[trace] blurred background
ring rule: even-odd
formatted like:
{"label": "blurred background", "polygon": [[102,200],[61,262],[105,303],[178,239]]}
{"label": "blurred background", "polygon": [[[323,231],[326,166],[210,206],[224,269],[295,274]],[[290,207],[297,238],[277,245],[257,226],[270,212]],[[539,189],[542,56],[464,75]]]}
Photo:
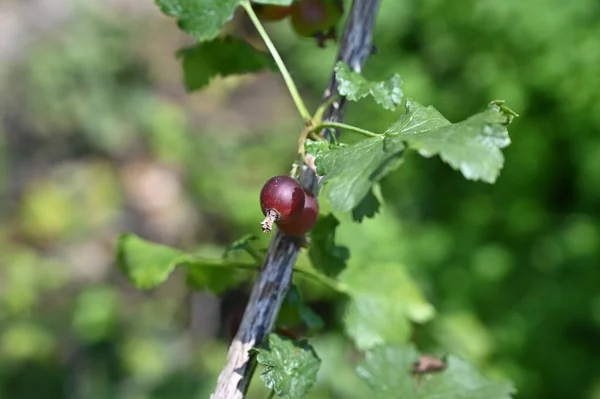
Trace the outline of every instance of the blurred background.
{"label": "blurred background", "polygon": [[[208,398],[225,358],[233,315],[243,310],[248,284],[220,298],[207,293],[189,294],[179,274],[152,292],[138,292],[114,269],[113,248],[117,233],[129,231],[157,241],[215,257],[244,233],[259,234],[258,191],[271,175],[289,172],[301,124],[279,76],[271,73],[215,79],[206,91],[186,95],[175,50],[193,42],[149,1],[111,0],[102,3],[70,0],[0,0],[0,399],[111,399],[171,399]],[[413,340],[426,350],[455,352],[477,363],[488,375],[514,380],[521,398],[600,398],[600,3],[595,0],[496,1],[384,0],[374,40],[379,50],[364,69],[368,78],[383,79],[397,71],[403,78],[405,95],[434,106],[453,122],[484,109],[490,100],[501,99],[522,115],[510,127],[513,144],[507,149],[504,169],[496,185],[469,182],[437,159],[427,160],[410,153],[404,165],[381,183],[387,204],[379,216],[362,224],[342,223],[336,238],[351,249],[353,262],[391,259],[403,261],[439,312],[435,320],[418,328]],[[359,399],[370,395],[353,372],[354,353],[340,326],[345,302],[322,287],[305,284],[302,293],[326,320],[326,330],[312,341],[324,362],[310,398]],[[333,64],[336,48],[318,49],[313,41],[295,37],[287,23],[269,26],[275,41],[311,105],[317,104]],[[381,132],[398,117],[366,100],[349,108],[346,121]],[[249,398],[267,397],[256,377]]]}

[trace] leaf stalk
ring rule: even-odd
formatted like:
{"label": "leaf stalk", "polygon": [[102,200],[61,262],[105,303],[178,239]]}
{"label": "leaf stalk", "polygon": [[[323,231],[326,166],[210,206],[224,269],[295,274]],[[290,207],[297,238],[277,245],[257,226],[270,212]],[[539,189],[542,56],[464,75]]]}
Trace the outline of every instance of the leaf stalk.
{"label": "leaf stalk", "polygon": [[383,134],[378,134],[365,129],[360,128],[355,126],[337,122],[329,121],[325,121],[327,122],[322,122],[312,130],[316,131],[327,128],[343,129],[344,130],[361,134],[367,137],[383,137]]}
{"label": "leaf stalk", "polygon": [[296,85],[277,50],[256,14],[252,8],[250,1],[245,1],[240,4],[245,10],[271,54],[278,67],[298,111],[305,122],[308,123],[312,119],[310,114],[300,95]]}

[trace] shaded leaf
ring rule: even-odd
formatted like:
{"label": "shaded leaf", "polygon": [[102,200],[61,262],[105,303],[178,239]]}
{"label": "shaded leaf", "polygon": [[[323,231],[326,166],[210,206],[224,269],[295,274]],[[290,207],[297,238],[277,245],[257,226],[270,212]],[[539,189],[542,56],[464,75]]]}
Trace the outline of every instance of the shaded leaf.
{"label": "shaded leaf", "polygon": [[320,217],[310,233],[311,241],[308,254],[314,268],[328,276],[333,277],[337,276],[346,266],[346,262],[350,256],[349,248],[335,244],[335,229],[340,224],[333,214]]}
{"label": "shaded leaf", "polygon": [[274,390],[278,396],[289,399],[302,398],[313,385],[321,362],[311,345],[306,342],[295,342],[289,339],[280,337],[276,334],[270,334],[265,345],[259,348],[251,349],[251,353],[257,354],[257,362],[265,367],[260,376],[268,388]]}
{"label": "shaded leaf", "polygon": [[461,358],[451,355],[447,359],[447,365],[444,370],[423,375],[417,379],[412,373],[413,366],[419,359],[419,354],[413,346],[381,346],[368,351],[364,360],[357,368],[357,373],[375,392],[377,398],[394,399],[428,399],[432,398],[463,399],[510,399],[515,391],[513,386],[507,382],[487,379],[472,365]]}
{"label": "shaded leaf", "polygon": [[303,304],[299,309],[300,313],[300,317],[302,321],[308,328],[309,334],[313,334],[323,329],[324,327],[324,322],[322,318],[309,306]]}
{"label": "shaded leaf", "polygon": [[182,266],[186,268],[187,272],[186,283],[195,290],[208,290],[217,295],[218,295],[229,289],[238,285],[242,282],[253,278],[259,267],[260,266],[249,263],[223,259],[202,259],[195,257],[183,262]]}
{"label": "shaded leaf", "polygon": [[129,279],[136,287],[143,289],[147,289],[155,287],[165,281],[175,268],[177,264],[188,259],[189,255],[174,248],[149,242],[131,234],[124,234],[119,237],[117,244],[117,266]]}
{"label": "shaded leaf", "polygon": [[416,149],[421,155],[428,157],[439,155],[442,160],[461,172],[468,179],[494,183],[497,178],[504,163],[504,159],[501,149],[509,145],[510,141],[506,127],[513,116],[508,109],[500,107],[496,103],[492,103],[486,111],[476,114],[461,122],[453,124],[448,121],[436,110],[432,106],[426,107],[410,99],[406,103],[407,112],[392,126],[385,133],[393,140],[404,140],[410,148]]}
{"label": "shaded leaf", "polygon": [[394,74],[388,81],[372,82],[367,80],[361,74],[351,71],[346,63],[341,61],[336,64],[334,69],[338,86],[339,93],[352,101],[357,101],[369,95],[373,97],[377,103],[387,110],[395,110],[397,105],[401,102],[403,95],[401,87],[401,80],[398,74]]}
{"label": "shaded leaf", "polygon": [[188,91],[193,91],[207,86],[212,78],[219,76],[225,76],[257,72],[265,68],[275,70],[276,66],[270,55],[259,51],[243,40],[232,37],[226,37],[200,43],[194,46],[180,49],[176,55],[182,59],[185,85]]}
{"label": "shaded leaf", "polygon": [[293,327],[300,323],[304,323],[308,328],[311,333],[321,330],[324,326],[324,321],[314,310],[303,302],[301,295],[296,285],[292,284],[285,297],[277,317],[277,325],[281,327]]}
{"label": "shaded leaf", "polygon": [[205,41],[214,39],[219,33],[223,25],[231,19],[237,6],[243,1],[239,0],[155,0],[162,12],[169,16],[177,18],[178,25],[183,30],[194,36],[200,41]]}
{"label": "shaded leaf", "polygon": [[411,329],[410,321],[421,323],[428,321],[434,316],[435,310],[425,299],[420,290],[402,265],[391,263],[377,263],[354,267],[349,267],[339,277],[342,288],[351,298],[347,313],[344,320],[346,331],[354,340],[358,348],[363,349],[386,343],[404,343],[409,337]]}
{"label": "shaded leaf", "polygon": [[374,194],[372,188],[367,194],[352,211],[352,216],[354,221],[361,222],[366,218],[373,218],[379,211],[380,207],[380,203],[378,198]]}
{"label": "shaded leaf", "polygon": [[356,207],[370,191],[373,184],[399,165],[404,146],[401,140],[389,140],[383,135],[379,137],[369,138],[348,146],[324,153],[316,157],[315,162],[318,175],[323,176],[320,184],[327,187],[327,198],[336,212],[347,212]]}

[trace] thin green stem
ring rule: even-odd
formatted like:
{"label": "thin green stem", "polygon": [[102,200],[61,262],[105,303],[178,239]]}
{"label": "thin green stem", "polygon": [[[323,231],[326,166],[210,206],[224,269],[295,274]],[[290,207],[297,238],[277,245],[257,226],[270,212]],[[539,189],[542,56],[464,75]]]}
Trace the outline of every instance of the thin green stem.
{"label": "thin green stem", "polygon": [[317,110],[314,115],[313,120],[315,124],[320,124],[322,121],[323,116],[326,111],[334,102],[340,98],[340,96],[336,94],[331,96],[317,109]]}
{"label": "thin green stem", "polygon": [[382,137],[383,135],[372,132],[368,130],[357,127],[352,125],[348,125],[343,123],[337,122],[332,122],[326,121],[328,122],[322,122],[312,130],[317,131],[326,128],[332,128],[341,129],[358,133],[368,137]]}
{"label": "thin green stem", "polygon": [[302,162],[306,164],[305,149],[305,143],[307,138],[311,131],[311,128],[307,125],[303,130],[300,136],[298,143],[298,153],[302,160]]}
{"label": "thin green stem", "polygon": [[280,71],[296,106],[302,118],[307,122],[311,120],[311,116],[300,95],[296,85],[278,52],[259,19],[253,11],[251,3],[248,1],[241,2],[241,4],[247,13],[270,52]]}
{"label": "thin green stem", "polygon": [[272,389],[268,397],[266,398],[269,399],[270,399],[274,398],[275,394],[275,391]]}
{"label": "thin green stem", "polygon": [[249,245],[246,245],[244,248],[248,254],[252,256],[256,261],[261,262],[263,257],[263,255],[259,253],[260,252],[253,247]]}
{"label": "thin green stem", "polygon": [[314,132],[310,132],[308,136],[308,138],[309,138],[315,141],[326,141],[324,140],[326,139],[319,135]]}

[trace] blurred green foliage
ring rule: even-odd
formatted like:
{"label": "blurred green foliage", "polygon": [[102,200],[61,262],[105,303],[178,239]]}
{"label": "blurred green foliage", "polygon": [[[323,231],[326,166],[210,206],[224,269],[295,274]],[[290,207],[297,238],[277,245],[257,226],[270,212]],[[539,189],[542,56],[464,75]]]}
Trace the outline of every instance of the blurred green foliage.
{"label": "blurred green foliage", "polygon": [[[226,354],[228,318],[244,300],[224,301],[221,307],[205,293],[190,323],[183,322],[189,311],[183,276],[175,274],[163,288],[139,294],[114,269],[112,251],[118,232],[129,231],[206,256],[220,256],[227,245],[245,234],[259,232],[258,191],[268,176],[288,172],[300,124],[276,75],[216,79],[206,91],[188,96],[183,92],[182,75],[174,55],[185,39],[154,7],[124,12],[125,0],[107,8],[74,6],[68,18],[43,35],[32,31],[20,58],[6,59],[0,69],[0,190],[0,398],[188,399],[208,397]],[[512,145],[505,151],[506,163],[496,185],[469,182],[441,162],[408,155],[403,165],[380,183],[385,205],[377,216],[358,225],[342,214],[335,242],[350,248],[352,264],[403,263],[437,310],[432,321],[415,327],[413,338],[420,349],[435,353],[454,352],[478,363],[487,373],[515,381],[520,398],[600,398],[599,338],[600,334],[600,119],[600,8],[595,0],[498,1],[486,0],[456,2],[406,0],[383,2],[374,39],[379,51],[368,62],[364,73],[377,81],[399,72],[405,91],[425,105],[432,104],[453,122],[484,109],[491,100],[502,98],[523,116],[511,125]],[[358,358],[339,328],[347,303],[320,285],[303,280],[298,282],[303,296],[325,320],[326,332],[310,340],[323,362],[310,398],[363,398],[370,394],[353,370]],[[287,23],[270,27],[285,59],[314,105],[334,64],[335,48],[317,49],[313,41],[295,38]],[[367,99],[349,107],[347,121],[379,132],[398,118]],[[250,399],[268,396],[258,377],[250,388]],[[27,25],[32,17],[17,13],[19,24]]]}

